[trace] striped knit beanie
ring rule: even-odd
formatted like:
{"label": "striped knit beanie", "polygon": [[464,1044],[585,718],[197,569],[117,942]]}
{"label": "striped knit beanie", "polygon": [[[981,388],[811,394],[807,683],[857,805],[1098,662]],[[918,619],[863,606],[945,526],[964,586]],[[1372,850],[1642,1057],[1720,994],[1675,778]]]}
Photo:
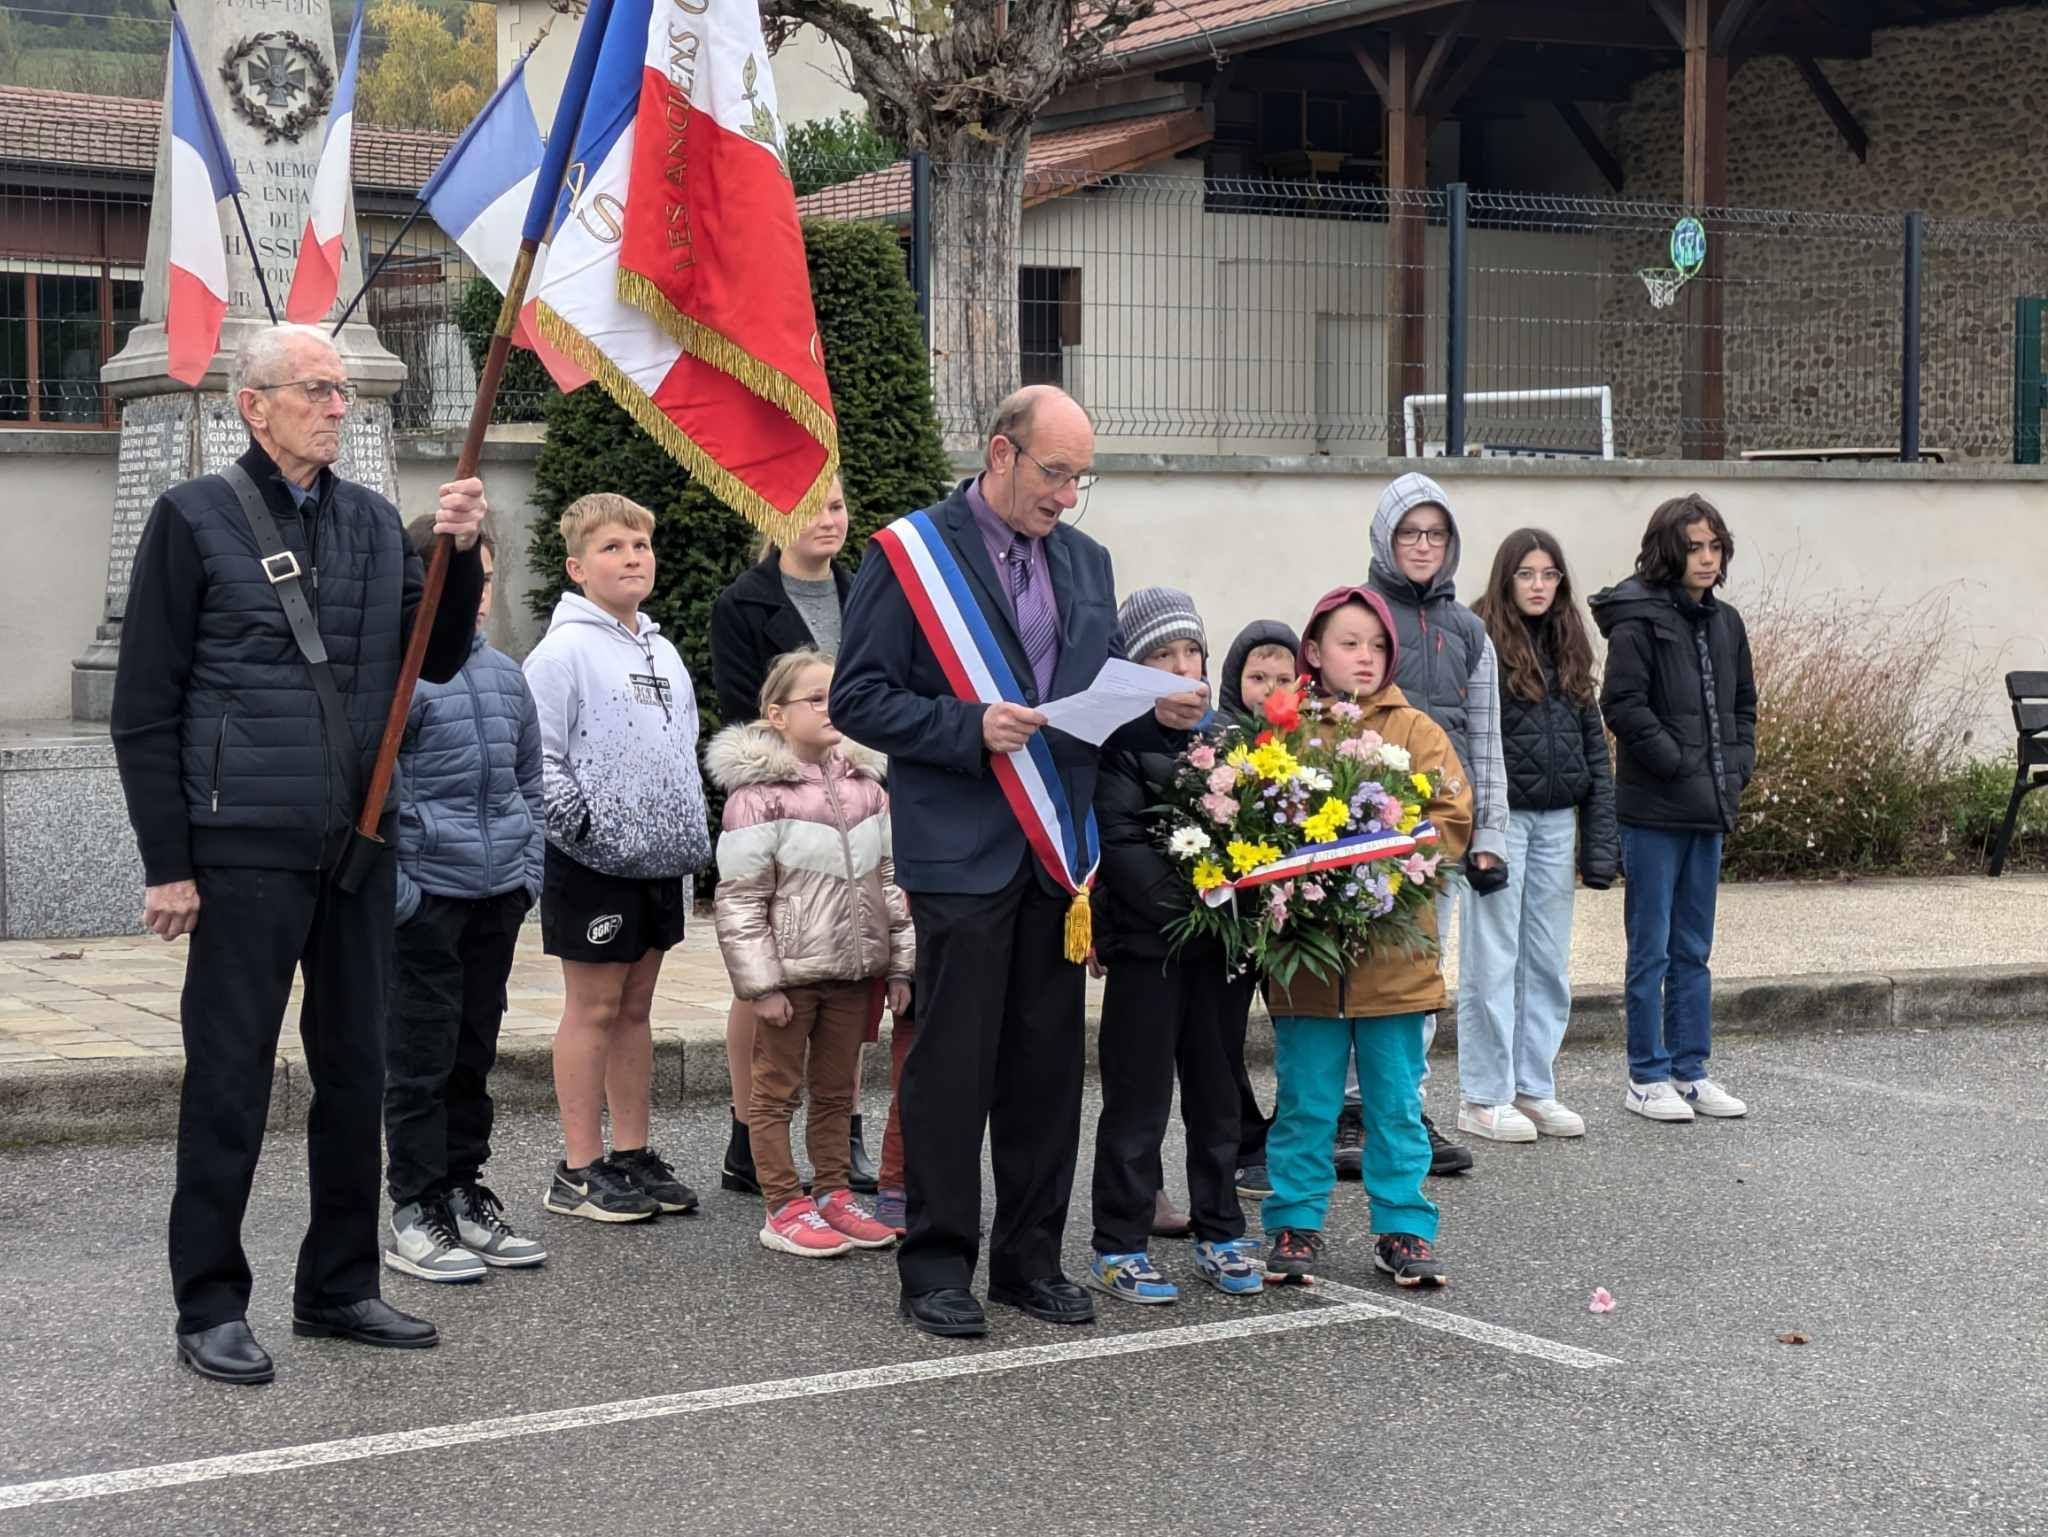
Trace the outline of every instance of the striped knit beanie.
{"label": "striped knit beanie", "polygon": [[1206,662],[1208,650],[1204,628],[1190,595],[1167,587],[1149,587],[1129,594],[1119,609],[1118,618],[1129,658],[1142,663],[1151,653],[1176,640],[1191,640],[1200,648]]}

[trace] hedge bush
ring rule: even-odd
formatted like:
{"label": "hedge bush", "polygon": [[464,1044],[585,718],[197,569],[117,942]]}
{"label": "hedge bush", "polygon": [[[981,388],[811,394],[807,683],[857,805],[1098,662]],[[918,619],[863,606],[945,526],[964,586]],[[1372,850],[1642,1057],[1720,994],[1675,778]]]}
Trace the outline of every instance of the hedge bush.
{"label": "hedge bush", "polygon": [[[544,420],[547,397],[554,392],[551,379],[533,352],[516,346],[510,352],[492,415],[493,422],[531,422]],[[503,298],[488,277],[476,276],[467,284],[456,308],[455,319],[467,345],[473,367],[480,375]]]}
{"label": "hedge bush", "polygon": [[[812,221],[803,225],[810,277],[837,421],[852,526],[841,563],[855,569],[869,534],[889,520],[938,500],[950,478],[932,398],[922,332],[898,239],[882,225]],[[536,527],[528,559],[540,583],[529,599],[536,617],[549,615],[566,585],[557,519],[575,498],[600,489],[623,493],[655,512],[656,583],[647,609],[678,648],[692,674],[706,738],[720,726],[710,680],[709,621],[717,594],[751,563],[757,535],[751,526],[710,495],[594,384],[567,396],[551,394],[545,414],[547,436],[536,466],[534,504],[544,515]]]}

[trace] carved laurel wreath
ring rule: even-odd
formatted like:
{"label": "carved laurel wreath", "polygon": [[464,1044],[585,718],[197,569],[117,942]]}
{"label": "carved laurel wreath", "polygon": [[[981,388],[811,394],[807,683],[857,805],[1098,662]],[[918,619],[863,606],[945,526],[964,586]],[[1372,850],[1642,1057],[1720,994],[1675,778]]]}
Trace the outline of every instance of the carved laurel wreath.
{"label": "carved laurel wreath", "polygon": [[[266,144],[299,140],[311,127],[322,121],[332,98],[334,76],[320,50],[300,34],[290,31],[251,34],[229,48],[219,70],[238,118],[263,131]],[[251,99],[242,65],[261,48],[275,42],[293,49],[303,61],[308,75],[308,100],[280,119]]]}

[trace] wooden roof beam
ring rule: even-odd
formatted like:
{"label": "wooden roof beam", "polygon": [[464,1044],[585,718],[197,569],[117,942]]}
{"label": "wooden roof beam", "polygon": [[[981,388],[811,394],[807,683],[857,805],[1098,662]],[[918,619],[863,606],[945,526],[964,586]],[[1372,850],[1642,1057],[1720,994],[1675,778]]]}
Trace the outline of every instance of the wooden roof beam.
{"label": "wooden roof beam", "polygon": [[1496,38],[1479,38],[1446,80],[1424,104],[1425,115],[1435,118],[1447,113],[1466,97],[1492,62],[1501,45]]}
{"label": "wooden roof beam", "polygon": [[1806,55],[1794,56],[1793,63],[1818,103],[1834,125],[1846,144],[1860,162],[1867,163],[1868,135],[1852,111],[1836,92],[1815,59]]}
{"label": "wooden roof beam", "polygon": [[1674,46],[1682,48],[1685,43],[1685,26],[1683,16],[1672,0],[1647,0],[1648,7],[1669,33]]}
{"label": "wooden roof beam", "polygon": [[1462,35],[1476,8],[1477,0],[1467,0],[1448,18],[1444,31],[1437,35],[1416,72],[1412,88],[1411,105],[1420,108],[1448,57]]}
{"label": "wooden roof beam", "polygon": [[1353,37],[1350,41],[1350,50],[1361,71],[1385,107],[1392,109],[1395,105],[1388,75],[1387,65],[1378,58],[1367,44],[1359,39]]}
{"label": "wooden roof beam", "polygon": [[1573,101],[1554,98],[1552,105],[1588,158],[1615,192],[1622,192],[1624,184],[1624,172],[1621,163],[1600,139],[1596,131]]}

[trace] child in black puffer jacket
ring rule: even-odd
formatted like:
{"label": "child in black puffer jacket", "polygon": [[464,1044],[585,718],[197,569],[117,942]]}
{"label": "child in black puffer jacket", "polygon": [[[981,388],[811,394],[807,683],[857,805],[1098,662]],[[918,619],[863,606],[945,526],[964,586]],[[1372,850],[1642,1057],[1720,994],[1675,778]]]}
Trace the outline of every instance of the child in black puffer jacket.
{"label": "child in black puffer jacket", "polygon": [[1543,529],[1524,528],[1509,535],[1497,550],[1485,596],[1476,603],[1500,663],[1502,739],[1509,810],[1507,885],[1488,901],[1473,904],[1460,931],[1458,1061],[1461,1090],[1460,1131],[1497,1141],[1534,1143],[1540,1136],[1582,1136],[1585,1121],[1557,1100],[1552,1069],[1570,1012],[1569,964],[1575,865],[1591,888],[1611,886],[1619,857],[1612,777],[1604,728],[1595,699],[1591,647],[1558,541]]}
{"label": "child in black puffer jacket", "polygon": [[1735,829],[1740,797],[1754,773],[1757,701],[1750,649],[1740,614],[1716,596],[1733,555],[1733,539],[1717,509],[1695,493],[1660,505],[1644,535],[1634,577],[1593,597],[1590,610],[1609,643],[1601,705],[1617,745],[1617,812],[1627,888],[1627,1032],[1630,1080],[1624,1107],[1655,1121],[1692,1121],[1696,1115],[1740,1117],[1747,1107],[1706,1075],[1711,1042],[1710,956],[1723,838]]}

